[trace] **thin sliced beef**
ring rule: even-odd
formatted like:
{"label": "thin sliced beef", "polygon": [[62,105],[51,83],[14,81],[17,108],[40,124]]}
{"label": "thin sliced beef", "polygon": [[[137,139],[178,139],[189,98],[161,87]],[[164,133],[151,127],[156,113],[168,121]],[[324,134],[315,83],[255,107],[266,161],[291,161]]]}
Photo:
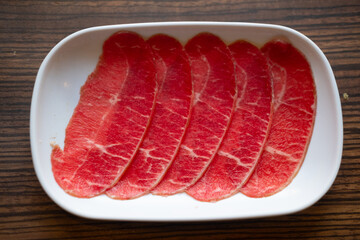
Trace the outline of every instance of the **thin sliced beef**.
{"label": "thin sliced beef", "polygon": [[188,128],[183,142],[177,156],[168,170],[164,178],[156,188],[151,192],[160,195],[169,195],[181,192],[193,184],[201,177],[215,155],[226,132],[230,121],[235,103],[236,90],[234,68],[230,52],[221,39],[214,35],[209,33],[202,33],[189,40],[185,47],[186,51],[189,56],[193,76],[195,96],[193,110]]}
{"label": "thin sliced beef", "polygon": [[236,66],[238,97],[231,123],[229,129],[217,154],[202,178],[194,185],[187,190],[187,193],[196,199],[202,201],[217,201],[229,197],[238,192],[241,187],[251,174],[262,152],[264,144],[268,134],[272,112],[272,97],[271,80],[266,59],[259,49],[246,41],[238,41],[228,46],[231,52]]}
{"label": "thin sliced beef", "polygon": [[251,177],[241,190],[246,195],[252,197],[265,197],[276,193],[280,191],[290,183],[299,170],[305,157],[312,133],[314,124],[316,105],[316,92],[311,70],[309,64],[303,55],[289,43],[277,39],[266,44],[262,49],[269,62],[273,78],[274,100],[274,111],[272,124],[267,142],[263,153]]}
{"label": "thin sliced beef", "polygon": [[154,112],[154,115],[143,142],[136,156],[123,176],[117,184],[106,192],[109,197],[120,199],[132,199],[143,195],[147,193],[159,183],[177,153],[185,132],[191,110],[193,96],[191,70],[189,60],[182,46],[176,39],[162,34],[158,34],[150,38],[147,42],[152,48],[157,66],[158,77],[161,83]]}
{"label": "thin sliced beef", "polygon": [[136,152],[142,140],[152,114],[157,91],[156,82],[156,71],[151,50],[146,43],[139,35],[129,32],[118,32],[111,36],[103,45],[103,53],[94,72],[90,75],[82,88],[79,102],[67,127],[64,150],[63,152],[58,145],[54,147],[51,156],[52,168],[56,182],[68,193],[78,197],[92,197],[100,194],[117,182]]}

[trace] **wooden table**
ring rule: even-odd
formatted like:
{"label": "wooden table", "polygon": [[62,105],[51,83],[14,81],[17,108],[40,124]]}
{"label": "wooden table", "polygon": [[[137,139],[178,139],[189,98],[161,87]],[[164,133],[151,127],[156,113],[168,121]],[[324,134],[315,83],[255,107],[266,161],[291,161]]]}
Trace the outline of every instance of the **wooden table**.
{"label": "wooden table", "polygon": [[[360,239],[360,2],[339,0],[325,1],[321,0],[317,1],[278,0],[232,1],[219,0],[209,1],[86,1],[16,1],[0,1],[0,170],[0,239],[155,239],[159,238],[174,239],[191,239],[195,238],[214,239],[325,239]],[[110,222],[83,219],[69,214],[53,203],[41,188],[33,169],[29,137],[29,116],[32,91],[37,71],[42,61],[51,48],[67,35],[84,28],[99,25],[159,21],[178,21],[181,20],[197,20],[255,22],[279,24],[294,28],[308,36],[324,51],[334,70],[341,98],[344,121],[344,148],[341,167],[335,183],[327,194],[315,205],[301,212],[287,216],[246,220],[214,222],[168,223]],[[346,92],[349,98],[344,98]]]}

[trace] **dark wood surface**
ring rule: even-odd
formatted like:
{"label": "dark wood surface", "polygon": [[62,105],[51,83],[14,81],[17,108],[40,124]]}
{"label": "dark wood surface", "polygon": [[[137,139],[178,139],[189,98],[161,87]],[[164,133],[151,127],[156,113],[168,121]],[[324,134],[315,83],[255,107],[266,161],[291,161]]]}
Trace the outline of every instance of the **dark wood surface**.
{"label": "dark wood surface", "polygon": [[[195,238],[214,239],[326,239],[360,239],[360,1],[331,0],[327,1],[266,0],[228,1],[222,0],[212,1],[147,1],[143,0],[129,1],[26,1],[0,1],[0,239],[178,239],[191,239]],[[279,24],[294,28],[308,36],[322,49],[332,65],[339,89],[344,117],[344,147],[341,168],[334,184],[326,195],[313,206],[301,212],[286,216],[259,219],[213,222],[169,223],[109,222],[83,219],[67,213],[50,200],[40,186],[33,169],[29,137],[29,116],[32,92],[37,71],[43,59],[53,46],[66,36],[80,29],[100,25],[173,20],[197,20],[255,22]],[[348,93],[348,100],[343,97],[344,93]]]}

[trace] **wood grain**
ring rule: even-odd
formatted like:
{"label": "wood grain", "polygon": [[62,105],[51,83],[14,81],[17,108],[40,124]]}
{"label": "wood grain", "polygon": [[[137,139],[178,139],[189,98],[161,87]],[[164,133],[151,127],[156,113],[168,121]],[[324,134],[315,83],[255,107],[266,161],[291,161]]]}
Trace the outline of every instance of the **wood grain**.
{"label": "wood grain", "polygon": [[[143,0],[127,1],[21,1],[0,1],[0,239],[195,239],[243,239],[360,239],[360,2],[356,0],[308,1],[283,0],[227,1],[223,0],[203,1],[147,1]],[[270,23],[284,25],[296,29],[309,37],[322,49],[332,65],[336,78],[341,99],[344,120],[344,142],[342,162],[338,177],[328,193],[315,205],[301,212],[286,216],[258,219],[215,222],[172,223],[109,222],[82,219],[67,213],[50,200],[42,189],[34,173],[29,140],[29,116],[32,91],[37,71],[43,59],[53,46],[66,36],[80,29],[99,25],[159,21],[178,21],[180,20],[237,21]],[[344,99],[343,93],[348,93],[348,99]]]}

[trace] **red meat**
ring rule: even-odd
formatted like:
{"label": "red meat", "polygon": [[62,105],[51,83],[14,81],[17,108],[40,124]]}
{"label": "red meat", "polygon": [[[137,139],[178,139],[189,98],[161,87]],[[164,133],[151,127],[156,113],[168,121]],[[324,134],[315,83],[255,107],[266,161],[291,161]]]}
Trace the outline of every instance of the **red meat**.
{"label": "red meat", "polygon": [[162,83],[160,86],[153,118],[143,142],[136,156],[123,176],[116,185],[106,192],[109,197],[120,199],[130,199],[142,196],[150,191],[160,181],[176,155],[185,132],[187,125],[191,109],[193,96],[191,70],[189,60],[181,45],[176,39],[162,34],[159,34],[152,37],[147,41],[155,54],[158,76]]}
{"label": "red meat", "polygon": [[58,146],[54,147],[51,156],[52,168],[56,182],[68,193],[78,197],[92,197],[100,194],[116,183],[135,154],[141,142],[152,114],[155,99],[157,91],[156,82],[156,71],[151,50],[146,43],[139,35],[129,32],[118,32],[110,37],[104,44],[103,52],[96,69],[88,78],[81,90],[80,100],[67,127],[64,151]]}
{"label": "red meat", "polygon": [[187,190],[188,194],[198,200],[203,201],[217,201],[229,197],[238,192],[241,187],[251,174],[262,152],[265,141],[267,137],[272,113],[272,97],[271,80],[266,59],[258,48],[245,41],[237,41],[229,46],[236,65],[238,97],[237,102],[229,129],[217,154],[202,178],[194,185]]}
{"label": "red meat", "polygon": [[193,184],[201,177],[215,155],[227,130],[232,114],[236,97],[236,90],[234,68],[230,52],[227,47],[220,38],[209,33],[201,33],[193,38],[186,44],[185,48],[190,60],[194,84],[194,88],[195,96],[193,110],[189,125],[183,142],[177,156],[168,170],[164,178],[156,188],[151,192],[160,195],[169,195],[181,192]]}
{"label": "red meat", "polygon": [[279,40],[275,40],[266,44],[262,49],[269,62],[273,79],[274,99],[274,109],[272,125],[270,131],[263,153],[251,177],[241,190],[246,195],[252,197],[265,197],[276,193],[280,191],[290,183],[299,170],[305,157],[312,133],[314,124],[316,107],[316,93],[315,86],[310,66],[305,57],[295,48],[291,44]]}

